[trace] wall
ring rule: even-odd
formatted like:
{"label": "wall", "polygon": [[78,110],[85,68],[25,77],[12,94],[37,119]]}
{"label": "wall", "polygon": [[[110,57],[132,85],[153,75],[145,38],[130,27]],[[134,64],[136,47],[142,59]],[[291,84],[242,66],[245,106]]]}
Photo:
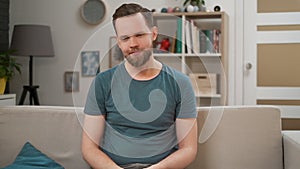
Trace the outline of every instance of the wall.
{"label": "wall", "polygon": [[[11,0],[10,13],[10,35],[15,24],[45,24],[51,27],[55,52],[55,57],[49,58],[34,58],[34,84],[40,86],[38,92],[41,105],[69,105],[82,106],[84,105],[87,92],[93,77],[82,77],[80,74],[80,92],[68,93],[64,91],[64,72],[75,70],[80,72],[80,50],[99,50],[100,52],[102,70],[106,69],[108,64],[108,58],[103,56],[109,51],[109,37],[114,35],[111,24],[111,16],[115,8],[125,1],[117,0],[110,1],[108,0],[103,0],[107,8],[105,19],[100,25],[88,25],[80,18],[80,8],[86,0],[25,0]],[[228,46],[230,46],[229,55],[229,67],[232,67],[229,71],[229,104],[234,102],[233,94],[234,92],[234,77],[232,76],[234,71],[234,62],[235,58],[233,49],[234,43],[234,29],[235,21],[234,0],[229,0],[225,2],[220,0],[209,0],[206,4],[209,10],[216,4],[220,5],[225,12],[229,15],[229,33],[230,37]],[[22,91],[22,86],[28,84],[28,57],[17,57],[18,61],[23,64],[22,71],[22,75],[15,77],[11,84],[11,92],[16,93],[18,101]],[[183,4],[184,0],[156,0],[152,1],[140,0],[129,1],[132,2],[137,2],[151,9],[161,9],[161,7],[176,6]],[[25,102],[28,104],[28,97]]]}

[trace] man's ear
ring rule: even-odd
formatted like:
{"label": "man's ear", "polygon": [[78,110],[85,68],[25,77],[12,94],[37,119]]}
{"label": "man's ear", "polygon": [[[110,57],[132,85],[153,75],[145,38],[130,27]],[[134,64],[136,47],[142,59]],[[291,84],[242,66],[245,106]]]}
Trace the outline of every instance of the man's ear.
{"label": "man's ear", "polygon": [[152,29],[152,40],[155,41],[158,35],[158,28],[155,26],[153,26]]}

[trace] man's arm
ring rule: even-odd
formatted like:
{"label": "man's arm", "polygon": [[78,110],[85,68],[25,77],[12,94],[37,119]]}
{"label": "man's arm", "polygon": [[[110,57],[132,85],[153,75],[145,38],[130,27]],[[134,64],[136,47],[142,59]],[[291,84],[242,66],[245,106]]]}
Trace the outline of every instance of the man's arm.
{"label": "man's arm", "polygon": [[179,145],[178,143],[179,149],[158,163],[148,168],[149,169],[182,169],[189,165],[195,158],[197,153],[197,122],[195,118],[190,118],[188,119],[177,119],[176,122],[176,130],[179,143]]}
{"label": "man's arm", "polygon": [[102,115],[97,116],[85,115],[83,131],[82,138],[82,146],[81,144],[82,153],[83,157],[87,162],[93,169],[120,169],[120,167],[113,162],[106,154],[99,149],[99,144],[103,135],[105,126],[105,117]]}

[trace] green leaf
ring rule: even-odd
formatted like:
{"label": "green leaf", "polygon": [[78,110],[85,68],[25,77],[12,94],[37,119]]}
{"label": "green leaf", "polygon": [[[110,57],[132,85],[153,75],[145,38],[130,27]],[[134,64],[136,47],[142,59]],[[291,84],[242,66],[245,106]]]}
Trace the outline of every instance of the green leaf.
{"label": "green leaf", "polygon": [[185,0],[185,1],[183,5],[185,6],[190,0]]}
{"label": "green leaf", "polygon": [[0,55],[0,78],[7,78],[5,79],[10,80],[15,74],[15,70],[19,73],[21,73],[21,69],[20,68],[22,65],[16,62],[16,59],[11,57],[11,55],[17,51],[14,50],[8,50],[4,52],[1,52]]}

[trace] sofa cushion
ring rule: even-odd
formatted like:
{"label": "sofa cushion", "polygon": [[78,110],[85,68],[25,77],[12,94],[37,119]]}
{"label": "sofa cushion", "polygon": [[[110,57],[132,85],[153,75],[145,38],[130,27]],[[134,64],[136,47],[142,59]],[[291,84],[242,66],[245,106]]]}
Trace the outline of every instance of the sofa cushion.
{"label": "sofa cushion", "polygon": [[34,147],[31,143],[27,142],[25,144],[16,158],[14,162],[10,165],[4,168],[5,169],[40,169],[44,168],[59,169],[64,169],[61,165],[57,163],[46,155]]}
{"label": "sofa cushion", "polygon": [[199,136],[198,153],[196,159],[187,169],[198,169],[200,168],[207,169],[283,169],[282,152],[282,139],[281,130],[280,109],[270,106],[225,106],[223,107],[214,107],[200,108],[198,115]]}

